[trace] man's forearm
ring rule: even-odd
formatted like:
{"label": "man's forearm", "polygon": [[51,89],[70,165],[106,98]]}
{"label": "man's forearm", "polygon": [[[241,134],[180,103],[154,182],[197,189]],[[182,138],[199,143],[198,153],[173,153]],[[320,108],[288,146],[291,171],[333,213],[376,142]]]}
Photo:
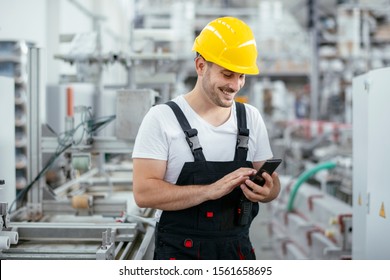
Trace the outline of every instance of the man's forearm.
{"label": "man's forearm", "polygon": [[206,188],[210,186],[202,185],[194,185],[178,186],[159,179],[148,179],[144,181],[145,187],[139,186],[134,189],[138,190],[134,192],[135,199],[138,206],[144,208],[149,208],[158,209],[170,211],[186,209],[200,204],[205,201],[208,200]]}

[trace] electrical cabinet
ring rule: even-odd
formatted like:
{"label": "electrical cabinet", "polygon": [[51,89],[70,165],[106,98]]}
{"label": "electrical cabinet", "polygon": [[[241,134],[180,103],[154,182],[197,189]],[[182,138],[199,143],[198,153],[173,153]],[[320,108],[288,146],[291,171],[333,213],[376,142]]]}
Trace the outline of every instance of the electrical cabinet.
{"label": "electrical cabinet", "polygon": [[353,191],[354,195],[353,208],[353,215],[354,219],[353,226],[353,259],[390,259],[390,243],[386,240],[390,229],[390,197],[388,163],[390,156],[390,147],[388,143],[390,136],[390,128],[388,124],[390,113],[388,106],[390,99],[389,84],[390,68],[384,68],[375,70],[354,78],[353,83],[353,134],[354,147],[353,152]]}
{"label": "electrical cabinet", "polygon": [[353,112],[352,116],[353,130],[353,203],[352,201],[353,209],[353,245],[352,249],[353,259],[365,259],[366,253],[366,232],[367,198],[367,160],[368,138],[368,95],[366,82],[368,82],[366,75],[361,75],[353,79],[352,85],[353,91]]}

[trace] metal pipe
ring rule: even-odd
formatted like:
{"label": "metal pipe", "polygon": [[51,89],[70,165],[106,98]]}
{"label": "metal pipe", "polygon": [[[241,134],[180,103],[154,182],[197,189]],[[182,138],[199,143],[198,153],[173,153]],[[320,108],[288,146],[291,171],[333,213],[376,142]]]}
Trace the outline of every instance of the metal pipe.
{"label": "metal pipe", "polygon": [[311,49],[311,66],[310,83],[311,95],[310,120],[318,120],[319,102],[320,97],[319,94],[319,70],[318,61],[319,57],[318,50],[318,13],[317,0],[308,0],[308,7],[309,11],[308,15],[309,21]]}
{"label": "metal pipe", "polygon": [[[29,48],[28,73],[29,77],[28,78],[28,121],[27,131],[28,139],[28,164],[29,168],[27,174],[27,180],[32,183],[42,168],[41,141],[41,127],[40,108],[41,78],[41,49],[34,47]],[[41,210],[39,206],[42,200],[42,191],[41,187],[43,178],[39,178],[28,193],[28,202],[29,204],[27,208],[29,216],[33,218],[41,213]]]}
{"label": "metal pipe", "polygon": [[128,242],[119,259],[120,260],[124,260],[127,256],[133,244],[133,242]]}
{"label": "metal pipe", "polygon": [[151,226],[149,226],[146,231],[146,233],[143,238],[142,241],[142,242],[134,258],[134,260],[142,260],[144,257],[147,251],[147,250],[151,244],[151,242],[154,236],[155,228]]}
{"label": "metal pipe", "polygon": [[318,57],[318,45],[317,38],[318,34],[316,30],[312,29],[310,33],[311,41],[311,64],[310,85],[310,89],[311,93],[310,96],[311,100],[310,115],[310,119],[313,120],[318,120],[319,103],[320,96],[319,95],[319,80]]}

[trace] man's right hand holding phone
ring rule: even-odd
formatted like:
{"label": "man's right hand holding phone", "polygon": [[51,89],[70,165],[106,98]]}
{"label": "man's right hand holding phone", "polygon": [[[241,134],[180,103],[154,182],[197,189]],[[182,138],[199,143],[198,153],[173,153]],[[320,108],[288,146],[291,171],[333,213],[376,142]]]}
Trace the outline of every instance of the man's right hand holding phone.
{"label": "man's right hand holding phone", "polygon": [[259,170],[259,172],[249,180],[246,180],[245,184],[241,184],[241,188],[244,194],[250,201],[255,202],[267,202],[271,201],[277,197],[280,191],[280,182],[279,178],[278,173],[274,171],[282,161],[279,159],[272,159],[265,162],[255,162],[253,167]]}

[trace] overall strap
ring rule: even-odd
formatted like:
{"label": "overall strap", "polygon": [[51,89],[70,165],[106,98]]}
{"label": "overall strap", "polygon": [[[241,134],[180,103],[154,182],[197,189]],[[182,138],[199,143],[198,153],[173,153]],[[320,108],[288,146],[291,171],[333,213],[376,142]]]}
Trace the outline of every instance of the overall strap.
{"label": "overall strap", "polygon": [[236,149],[235,156],[234,160],[239,160],[246,161],[248,149],[249,135],[249,129],[247,128],[246,115],[245,106],[243,103],[235,102],[236,106],[237,120],[238,131]]}
{"label": "overall strap", "polygon": [[179,123],[183,130],[188,144],[194,157],[195,162],[196,161],[206,161],[197,135],[198,131],[190,126],[189,122],[180,108],[176,103],[172,101],[167,101],[169,102],[164,103],[169,106],[173,111]]}

